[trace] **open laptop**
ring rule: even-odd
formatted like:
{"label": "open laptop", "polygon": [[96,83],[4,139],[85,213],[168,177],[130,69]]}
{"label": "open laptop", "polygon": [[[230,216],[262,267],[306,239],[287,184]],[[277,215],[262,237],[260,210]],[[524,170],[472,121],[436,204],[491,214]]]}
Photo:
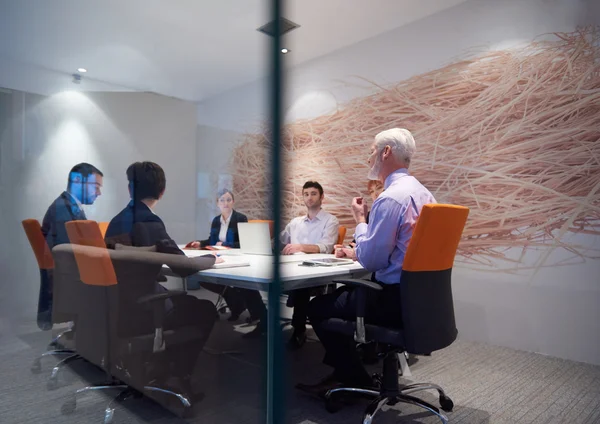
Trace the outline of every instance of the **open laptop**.
{"label": "open laptop", "polygon": [[[272,256],[273,252],[269,227],[269,223],[238,223],[238,232],[240,243],[240,253],[245,254]],[[291,255],[289,256],[280,256],[280,263],[295,262],[302,262],[304,255]]]}
{"label": "open laptop", "polygon": [[266,255],[273,255],[269,227],[269,223],[245,223],[238,223],[238,230],[240,245],[240,252],[243,254]]}

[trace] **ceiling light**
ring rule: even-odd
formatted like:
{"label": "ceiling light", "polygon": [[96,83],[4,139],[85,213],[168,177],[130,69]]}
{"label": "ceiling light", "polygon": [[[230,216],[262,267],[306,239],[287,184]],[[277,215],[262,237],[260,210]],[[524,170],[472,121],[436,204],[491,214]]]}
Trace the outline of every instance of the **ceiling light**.
{"label": "ceiling light", "polygon": [[76,70],[80,73],[86,73],[87,71],[87,69],[85,68],[79,68]]}
{"label": "ceiling light", "polygon": [[286,48],[282,48],[281,51],[281,53],[286,54],[290,51],[290,50]]}

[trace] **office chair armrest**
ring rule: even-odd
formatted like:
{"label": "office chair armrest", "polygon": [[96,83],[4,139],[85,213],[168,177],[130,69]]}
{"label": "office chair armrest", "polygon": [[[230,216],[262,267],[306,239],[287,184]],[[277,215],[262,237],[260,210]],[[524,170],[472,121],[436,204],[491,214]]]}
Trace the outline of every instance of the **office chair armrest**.
{"label": "office chair armrest", "polygon": [[366,329],[364,320],[366,309],[367,289],[382,290],[382,288],[379,284],[369,280],[357,279],[346,279],[344,280],[333,280],[334,283],[346,284],[355,287],[357,312],[356,313],[356,322],[355,341],[359,343],[367,343],[366,336]]}
{"label": "office chair armrest", "polygon": [[163,301],[170,298],[186,295],[187,291],[171,290],[167,292],[151,294],[140,297],[136,302],[138,304],[145,304],[153,302]]}
{"label": "office chair armrest", "polygon": [[358,287],[363,287],[376,290],[382,290],[381,285],[372,281],[363,279],[344,279],[342,280],[333,280],[333,283],[343,284]]}
{"label": "office chair armrest", "polygon": [[165,345],[163,332],[163,328],[166,311],[164,302],[168,299],[185,295],[188,294],[184,291],[166,291],[168,292],[152,294],[140,297],[136,302],[138,304],[144,304],[148,305],[152,308],[155,333],[154,331],[153,350],[154,353],[164,351],[165,349]]}

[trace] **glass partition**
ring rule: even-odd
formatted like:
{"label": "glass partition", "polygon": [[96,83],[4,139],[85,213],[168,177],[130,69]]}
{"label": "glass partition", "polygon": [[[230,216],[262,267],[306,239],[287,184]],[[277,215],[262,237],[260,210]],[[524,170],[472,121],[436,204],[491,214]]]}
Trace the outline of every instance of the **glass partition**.
{"label": "glass partition", "polygon": [[[28,421],[90,423],[103,419],[107,422],[225,422],[246,423],[281,422],[283,400],[279,318],[280,288],[274,281],[279,223],[274,218],[277,186],[271,184],[278,159],[272,155],[281,103],[275,101],[281,93],[280,64],[274,62],[273,49],[279,54],[275,2],[122,2],[110,1],[95,4],[64,1],[0,2],[0,210],[2,281],[0,296],[0,367],[4,376],[0,391],[14,394],[0,421],[7,423]],[[249,135],[258,128],[265,130],[259,147],[251,147]]]}

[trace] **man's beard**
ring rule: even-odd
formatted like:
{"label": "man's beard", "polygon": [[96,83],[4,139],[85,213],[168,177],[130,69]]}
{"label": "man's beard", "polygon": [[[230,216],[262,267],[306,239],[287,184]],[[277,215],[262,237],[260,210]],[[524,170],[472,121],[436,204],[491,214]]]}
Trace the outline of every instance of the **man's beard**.
{"label": "man's beard", "polygon": [[378,154],[376,160],[375,158],[375,162],[373,165],[369,170],[367,177],[368,179],[373,180],[379,180],[379,175],[381,171],[382,166],[382,162],[381,158]]}
{"label": "man's beard", "polygon": [[309,206],[305,201],[305,206],[306,206],[308,210],[317,210],[321,209],[322,202],[318,201],[320,202],[316,202],[311,206]]}

